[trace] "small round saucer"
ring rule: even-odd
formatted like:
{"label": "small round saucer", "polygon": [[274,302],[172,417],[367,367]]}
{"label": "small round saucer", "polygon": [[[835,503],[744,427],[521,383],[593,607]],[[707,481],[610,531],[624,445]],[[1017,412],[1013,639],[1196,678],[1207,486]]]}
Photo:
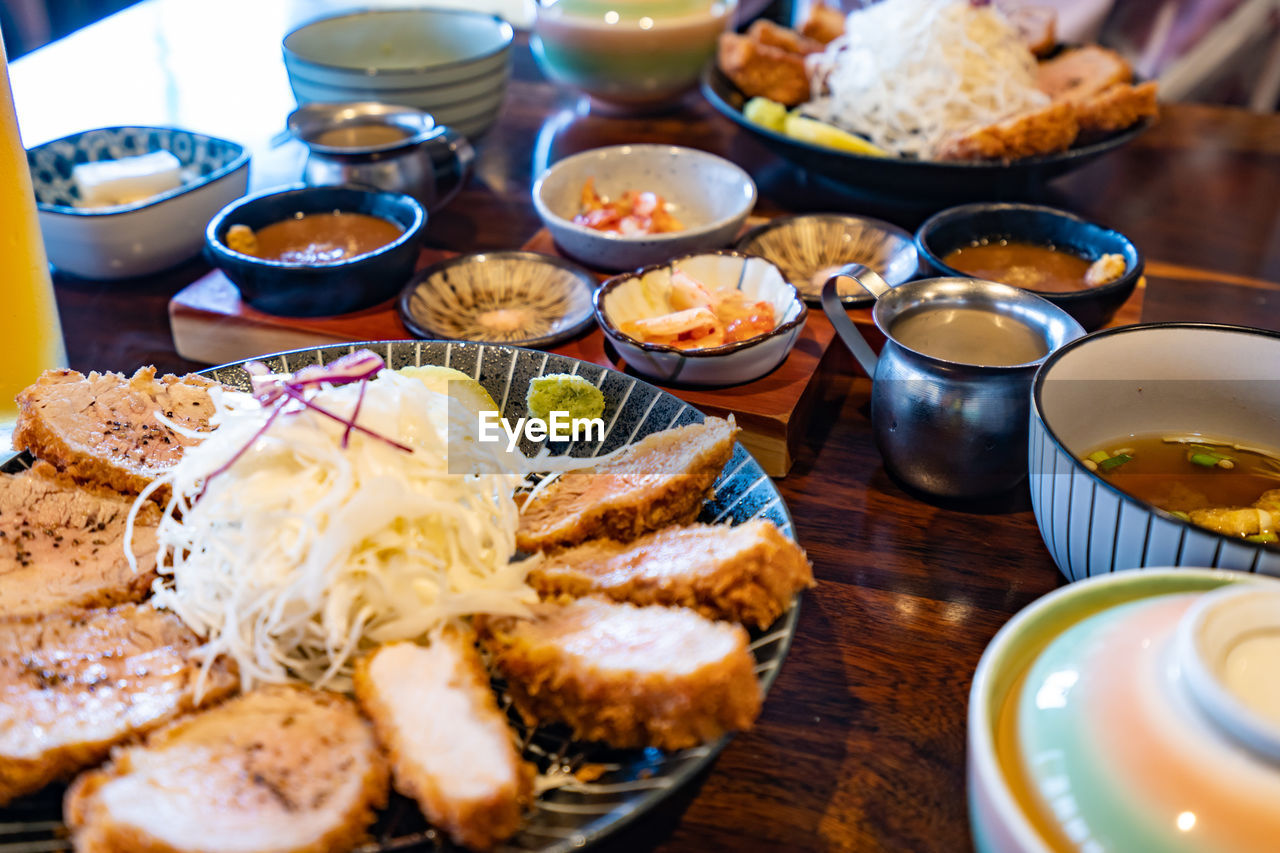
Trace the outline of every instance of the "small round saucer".
{"label": "small round saucer", "polygon": [[[893,287],[915,277],[917,270],[917,251],[910,234],[897,226],[871,218],[835,213],[829,214],[806,214],[780,217],[747,233],[735,244],[738,251],[761,256],[777,265],[809,304],[819,304],[822,288],[827,278],[842,266],[852,262],[862,263],[877,272]],[[872,304],[875,299],[853,283],[841,284],[841,302],[848,306]]]}
{"label": "small round saucer", "polygon": [[578,334],[593,322],[593,294],[597,280],[583,268],[558,258],[527,251],[504,251],[464,255],[439,262],[417,273],[401,293],[397,306],[404,324],[417,337],[432,339],[451,339],[534,347],[549,346]]}

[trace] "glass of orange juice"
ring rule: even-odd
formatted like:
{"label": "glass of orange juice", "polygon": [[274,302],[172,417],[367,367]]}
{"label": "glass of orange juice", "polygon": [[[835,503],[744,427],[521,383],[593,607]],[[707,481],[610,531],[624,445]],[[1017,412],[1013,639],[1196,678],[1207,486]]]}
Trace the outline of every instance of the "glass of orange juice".
{"label": "glass of orange juice", "polygon": [[65,349],[47,260],[38,224],[33,187],[24,149],[19,133],[5,55],[0,42],[0,279],[6,304],[0,312],[0,446],[0,452],[9,450],[13,425],[17,415],[15,395],[36,380],[44,369],[65,366]]}

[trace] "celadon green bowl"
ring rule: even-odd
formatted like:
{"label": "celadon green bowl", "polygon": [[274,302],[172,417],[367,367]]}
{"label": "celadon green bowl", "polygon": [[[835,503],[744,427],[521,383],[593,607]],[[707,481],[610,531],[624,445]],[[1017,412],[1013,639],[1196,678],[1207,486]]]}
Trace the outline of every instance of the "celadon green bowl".
{"label": "celadon green bowl", "polygon": [[[1070,850],[1266,850],[1266,834],[1275,824],[1274,809],[1253,803],[1280,788],[1280,768],[1254,753],[1206,715],[1185,680],[1186,660],[1181,655],[1187,617],[1169,618],[1185,609],[1189,615],[1219,587],[1253,584],[1276,595],[1280,581],[1239,572],[1164,567],[1106,575],[1074,583],[1035,601],[1006,624],[987,647],[973,679],[968,715],[968,798],[973,837],[979,853],[1058,853]],[[1144,662],[1130,668],[1124,661]]]}
{"label": "celadon green bowl", "polygon": [[558,84],[587,93],[597,105],[614,112],[643,112],[659,110],[674,104],[697,83],[701,69],[715,53],[717,40],[732,19],[737,0],[539,0],[530,44],[537,63],[547,77]]}

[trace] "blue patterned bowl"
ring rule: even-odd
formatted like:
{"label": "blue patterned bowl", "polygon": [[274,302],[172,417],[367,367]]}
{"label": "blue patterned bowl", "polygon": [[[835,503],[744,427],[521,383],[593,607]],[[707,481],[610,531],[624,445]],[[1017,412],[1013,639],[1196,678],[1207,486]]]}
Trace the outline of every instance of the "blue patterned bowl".
{"label": "blue patterned bowl", "polygon": [[[247,190],[249,154],[243,146],[226,140],[178,129],[128,126],[85,131],[34,147],[27,152],[37,203],[39,219],[49,259],[62,272],[93,279],[123,279],[157,272],[198,254],[203,244],[205,225],[217,211]],[[174,154],[183,166],[183,185],[134,204],[95,208],[77,207],[79,198],[71,176],[76,164],[143,155],[164,149]]]}

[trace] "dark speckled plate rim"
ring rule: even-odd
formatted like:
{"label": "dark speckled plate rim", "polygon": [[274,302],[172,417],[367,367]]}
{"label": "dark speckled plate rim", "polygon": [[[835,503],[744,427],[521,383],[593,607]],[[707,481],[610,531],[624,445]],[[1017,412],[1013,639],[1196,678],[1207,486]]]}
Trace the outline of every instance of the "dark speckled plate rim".
{"label": "dark speckled plate rim", "polygon": [[[247,388],[248,376],[242,365],[249,361],[264,361],[274,370],[296,370],[308,364],[326,363],[358,349],[368,349],[382,356],[391,367],[454,361],[450,356],[460,350],[459,364],[475,363],[474,376],[484,383],[482,375],[487,356],[491,353],[501,357],[511,353],[511,371],[506,378],[508,386],[521,359],[539,365],[532,375],[583,369],[599,377],[598,384],[625,382],[627,389],[618,405],[610,431],[626,406],[646,407],[628,441],[641,437],[638,432],[659,402],[679,407],[669,423],[702,421],[706,416],[693,406],[644,381],[603,366],[529,348],[458,341],[401,340],[360,342],[310,347],[251,358],[205,369],[199,372],[225,384]],[[569,837],[559,836],[540,846],[504,846],[505,850],[536,850],[540,853],[569,853],[591,846],[627,827],[679,791],[711,765],[733,736],[727,735],[700,747],[664,753],[664,764],[649,779],[671,779],[670,785],[626,792],[615,813],[554,813],[559,832],[574,819],[582,819],[582,831]],[[796,539],[793,519],[777,487],[740,443],[735,443],[733,456],[717,482],[713,500],[704,510],[705,514],[724,504],[718,520],[727,519],[734,524],[769,514],[781,519],[780,528],[787,537]],[[762,694],[767,697],[795,637],[802,595],[797,594],[789,610],[763,632],[752,632],[752,652],[757,662],[757,675]],[[456,850],[430,829],[414,836],[389,839],[357,848],[355,853],[374,853],[407,850]],[[6,807],[0,809],[0,830],[17,827],[29,832],[36,815]],[[60,840],[59,821],[43,814],[40,826],[48,830],[47,839]],[[28,467],[30,456],[21,453],[2,467],[8,472]],[[523,396],[511,397],[508,387],[498,399],[523,412]],[[755,502],[760,508],[745,507],[738,513],[729,513],[755,491],[761,491]],[[644,773],[648,768],[639,757],[634,763]],[[513,840],[521,838],[529,827],[529,820]],[[638,756],[648,755],[653,750],[631,750]],[[496,389],[491,381],[486,387],[492,395]],[[504,415],[517,413],[504,408]]]}
{"label": "dark speckled plate rim", "polygon": [[463,254],[437,262],[417,272],[403,288],[396,303],[401,320],[412,334],[424,340],[447,340],[441,330],[432,327],[411,309],[412,298],[422,288],[435,288],[429,283],[432,277],[448,269],[483,259],[501,259],[521,260],[553,266],[568,272],[583,286],[586,299],[586,309],[582,317],[562,329],[551,334],[514,341],[498,341],[474,340],[470,342],[520,347],[541,348],[573,338],[589,328],[595,320],[594,309],[594,292],[598,285],[597,279],[583,267],[563,258],[522,250],[510,250]]}
{"label": "dark speckled plate rim", "polygon": [[[901,280],[885,280],[894,287],[911,280],[919,274],[919,254],[911,233],[904,228],[883,220],[857,214],[826,212],[822,213],[799,213],[776,217],[749,230],[732,246],[735,250],[749,254],[755,254],[773,262],[769,256],[752,252],[748,247],[766,233],[803,220],[845,223],[855,221],[903,239],[916,257],[916,266],[911,275]],[[872,305],[876,299],[871,293],[842,295],[839,300],[847,307],[866,307]],[[821,306],[821,293],[810,296],[797,288],[806,305]]]}

